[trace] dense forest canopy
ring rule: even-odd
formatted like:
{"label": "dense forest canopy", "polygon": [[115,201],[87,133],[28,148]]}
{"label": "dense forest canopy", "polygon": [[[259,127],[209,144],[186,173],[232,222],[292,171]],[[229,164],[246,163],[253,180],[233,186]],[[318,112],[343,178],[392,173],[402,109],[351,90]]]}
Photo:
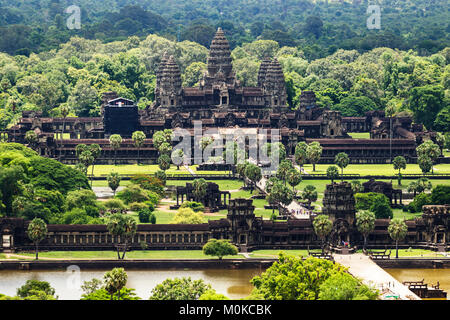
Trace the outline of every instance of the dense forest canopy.
{"label": "dense forest canopy", "polygon": [[[315,90],[319,106],[340,110],[344,116],[362,116],[366,111],[388,108],[398,114],[410,114],[427,128],[446,132],[450,131],[450,78],[448,34],[448,10],[446,1],[435,0],[401,1],[382,1],[381,30],[369,30],[366,25],[366,8],[372,1],[347,1],[255,0],[145,0],[65,1],[61,0],[31,1],[0,0],[0,97],[0,131],[16,122],[23,110],[43,111],[44,116],[60,116],[60,107],[67,104],[71,116],[99,116],[101,96],[103,92],[115,90],[121,96],[136,101],[142,109],[154,100],[155,72],[164,52],[174,56],[181,69],[184,86],[195,86],[205,72],[209,44],[218,26],[222,27],[231,43],[233,63],[238,78],[246,86],[255,86],[259,66],[264,56],[277,57],[283,67],[290,107],[296,109],[301,90]],[[81,30],[69,30],[66,25],[65,7],[74,4],[81,6]]]}
{"label": "dense forest canopy", "polygon": [[[73,36],[104,41],[124,40],[130,36],[146,37],[151,32],[173,40],[189,40],[208,46],[216,28],[220,25],[227,35],[233,48],[258,39],[277,41],[282,46],[301,46],[307,60],[325,57],[340,48],[350,50],[367,51],[377,47],[387,47],[405,50],[413,49],[422,55],[436,53],[449,45],[449,10],[447,0],[265,0],[105,0],[99,1],[85,0],[0,0],[0,51],[12,54],[27,54],[57,48],[60,43],[65,43]],[[368,16],[367,7],[372,4],[379,4],[381,9],[381,29],[368,29],[366,23]],[[77,5],[81,10],[81,29],[69,30],[66,25],[66,20],[71,15],[64,10],[72,5]]]}

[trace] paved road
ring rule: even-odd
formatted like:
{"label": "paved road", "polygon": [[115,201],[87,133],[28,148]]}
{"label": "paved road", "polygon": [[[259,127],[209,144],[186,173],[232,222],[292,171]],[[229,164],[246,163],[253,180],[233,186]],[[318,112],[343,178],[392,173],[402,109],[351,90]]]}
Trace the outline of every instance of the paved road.
{"label": "paved road", "polygon": [[364,284],[375,287],[381,291],[383,300],[390,300],[389,296],[398,296],[402,300],[421,300],[418,296],[409,290],[407,286],[405,286],[380,267],[367,256],[365,254],[358,254],[345,255],[333,254],[335,261],[349,268],[349,272],[354,276],[362,280]]}

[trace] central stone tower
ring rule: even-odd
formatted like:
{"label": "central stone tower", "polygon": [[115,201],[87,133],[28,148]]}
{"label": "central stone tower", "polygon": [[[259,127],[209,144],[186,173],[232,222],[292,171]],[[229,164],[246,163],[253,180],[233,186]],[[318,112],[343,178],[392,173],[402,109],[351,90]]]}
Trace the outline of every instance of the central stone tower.
{"label": "central stone tower", "polygon": [[232,64],[231,52],[229,43],[224,34],[221,28],[219,27],[211,43],[209,55],[207,61],[207,73],[204,80],[205,82],[205,87],[210,88],[214,85],[220,85],[222,82],[230,86],[235,86],[235,75],[233,71]]}

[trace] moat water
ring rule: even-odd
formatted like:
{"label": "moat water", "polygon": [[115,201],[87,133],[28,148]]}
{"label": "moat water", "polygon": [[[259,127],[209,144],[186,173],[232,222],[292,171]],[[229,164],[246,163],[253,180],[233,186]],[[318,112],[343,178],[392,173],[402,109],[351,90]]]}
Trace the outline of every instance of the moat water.
{"label": "moat water", "polygon": [[[261,270],[257,269],[240,269],[236,270],[222,269],[194,270],[189,269],[183,270],[178,269],[176,270],[127,270],[128,278],[127,287],[134,288],[137,295],[143,299],[148,299],[151,291],[155,286],[168,278],[185,277],[190,277],[193,279],[201,279],[210,284],[217,292],[225,295],[232,299],[240,299],[249,295],[253,288],[249,281],[255,276],[261,274]],[[0,293],[8,295],[16,295],[16,289],[24,284],[27,280],[32,279],[47,281],[53,286],[60,300],[79,300],[82,294],[81,285],[84,281],[94,278],[101,279],[107,270],[81,270],[80,274],[58,270],[53,271],[0,271]],[[423,279],[430,285],[434,285],[439,281],[441,288],[447,292],[450,299],[450,269],[384,269],[399,281],[418,281]]]}
{"label": "moat water", "polygon": [[450,300],[450,269],[383,269],[396,279],[401,282],[406,281],[420,281],[424,278],[424,283],[428,284],[428,286],[435,285],[439,282],[440,288],[447,292],[447,299]]}
{"label": "moat water", "polygon": [[[249,281],[255,276],[261,274],[260,269],[241,269],[237,270],[223,269],[194,270],[190,269],[182,270],[155,270],[126,270],[128,275],[127,287],[135,289],[136,295],[143,299],[148,299],[151,294],[151,290],[158,284],[169,278],[191,277],[193,280],[201,279],[210,284],[217,292],[225,295],[231,299],[240,299],[249,295],[253,288]],[[56,292],[60,300],[79,300],[83,292],[80,287],[84,281],[95,278],[102,279],[105,272],[110,270],[81,270],[79,274],[73,272],[60,270],[48,271],[6,271],[4,270],[0,272],[0,293],[8,295],[15,295],[17,288],[21,286],[28,280],[32,279],[49,282]]]}

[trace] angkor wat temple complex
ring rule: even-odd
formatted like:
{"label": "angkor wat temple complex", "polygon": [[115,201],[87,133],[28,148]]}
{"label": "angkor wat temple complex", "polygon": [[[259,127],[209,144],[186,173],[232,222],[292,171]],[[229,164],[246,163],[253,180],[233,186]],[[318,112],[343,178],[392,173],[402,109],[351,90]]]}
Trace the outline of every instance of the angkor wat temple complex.
{"label": "angkor wat temple complex", "polygon": [[[290,219],[286,221],[265,220],[255,215],[255,209],[251,199],[231,199],[228,206],[228,214],[226,219],[213,220],[200,224],[139,224],[136,235],[131,239],[131,248],[135,250],[142,249],[142,242],[146,243],[149,249],[200,249],[210,239],[228,239],[242,250],[320,248],[321,241],[314,232],[313,223],[314,215],[307,219]],[[357,230],[355,220],[355,201],[350,182],[328,184],[324,194],[322,214],[327,215],[333,223],[332,233],[327,237],[331,247],[337,249],[341,248],[343,241],[349,243],[353,249],[363,247],[363,235]],[[48,225],[48,237],[38,245],[43,250],[113,250],[118,242],[124,240],[112,236],[108,231],[106,225]],[[406,237],[398,244],[403,248],[411,247],[443,251],[449,250],[450,222],[450,205],[432,206],[423,206],[423,216],[406,222],[408,229]],[[0,218],[0,251],[33,250],[33,245],[26,234],[29,222],[19,218]],[[368,249],[391,247],[395,243],[388,234],[389,219],[376,219],[374,230],[368,235]]]}
{"label": "angkor wat temple complex", "polygon": [[[75,148],[77,144],[99,143],[103,151],[98,163],[105,163],[112,161],[114,153],[109,145],[108,137],[112,134],[121,134],[124,140],[117,154],[118,163],[135,163],[137,151],[130,138],[133,131],[142,130],[148,137],[140,151],[145,162],[154,163],[157,158],[157,152],[153,146],[151,138],[154,132],[164,129],[182,128],[193,131],[194,121],[201,121],[203,129],[214,128],[240,128],[256,133],[263,129],[280,129],[281,139],[289,155],[293,154],[297,143],[301,141],[319,141],[323,148],[321,162],[328,163],[333,162],[335,155],[340,152],[346,152],[353,163],[385,163],[390,159],[401,154],[411,162],[415,161],[415,147],[423,141],[424,136],[435,139],[435,132],[424,132],[422,125],[412,123],[412,119],[408,117],[386,118],[384,111],[369,112],[363,117],[344,117],[337,111],[321,108],[316,105],[316,97],[313,91],[302,91],[299,106],[288,106],[284,75],[280,64],[276,58],[264,60],[261,64],[258,74],[256,87],[243,87],[233,71],[230,47],[220,27],[211,43],[207,66],[207,70],[197,87],[182,87],[180,70],[173,56],[163,56],[156,73],[155,102],[144,110],[139,110],[134,102],[117,96],[114,92],[105,93],[101,109],[101,117],[83,118],[44,118],[39,113],[25,112],[19,123],[7,131],[8,141],[14,141],[26,144],[25,135],[27,131],[33,130],[38,134],[39,140],[37,147],[41,155],[58,158],[63,162],[72,163],[76,161]],[[347,134],[351,132],[370,132],[370,139],[353,139]],[[70,134],[70,139],[61,139],[61,133]]]}

